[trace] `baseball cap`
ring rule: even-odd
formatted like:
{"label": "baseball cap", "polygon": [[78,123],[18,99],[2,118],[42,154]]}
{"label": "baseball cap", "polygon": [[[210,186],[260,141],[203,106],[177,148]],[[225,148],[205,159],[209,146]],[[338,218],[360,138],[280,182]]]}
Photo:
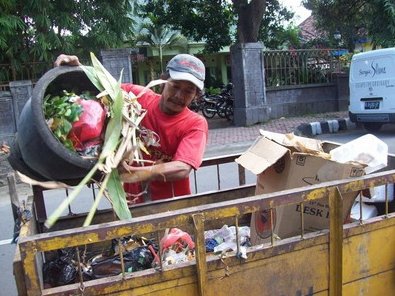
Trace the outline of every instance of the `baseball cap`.
{"label": "baseball cap", "polygon": [[202,61],[196,57],[188,54],[178,54],[169,61],[167,65],[166,69],[169,73],[170,77],[174,80],[184,80],[189,81],[196,85],[202,91],[204,87],[205,71],[205,67]]}

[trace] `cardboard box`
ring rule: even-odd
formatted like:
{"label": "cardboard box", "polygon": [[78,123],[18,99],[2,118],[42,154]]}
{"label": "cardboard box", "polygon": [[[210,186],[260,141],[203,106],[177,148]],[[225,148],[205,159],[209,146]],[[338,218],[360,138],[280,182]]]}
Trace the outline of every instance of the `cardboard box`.
{"label": "cardboard box", "polygon": [[[364,165],[357,163],[338,163],[330,160],[330,155],[323,150],[320,141],[314,139],[299,137],[289,134],[285,135],[261,130],[261,135],[247,151],[237,158],[236,162],[257,175],[256,194],[267,193],[289,189],[306,186],[323,182],[360,176],[364,174]],[[275,208],[274,217],[274,233],[282,239],[301,234],[300,214],[301,208],[299,204]],[[329,228],[329,207],[327,198],[304,203],[304,220],[305,232],[315,231]],[[254,244],[267,242],[271,235],[270,218],[269,210],[252,214],[251,227],[251,239]],[[343,194],[343,216],[345,220],[348,216],[358,192]]]}

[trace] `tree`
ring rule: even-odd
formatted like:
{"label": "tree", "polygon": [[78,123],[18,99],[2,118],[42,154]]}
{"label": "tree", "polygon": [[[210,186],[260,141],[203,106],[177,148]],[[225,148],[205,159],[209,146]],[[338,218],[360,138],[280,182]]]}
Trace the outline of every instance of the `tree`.
{"label": "tree", "polygon": [[168,26],[162,25],[156,25],[150,20],[143,23],[139,33],[136,37],[136,42],[146,43],[152,47],[157,49],[159,53],[160,65],[160,72],[163,72],[163,49],[167,47],[176,46],[187,47],[188,42],[186,38],[177,31],[171,30]]}
{"label": "tree", "polygon": [[279,49],[285,47],[299,47],[298,30],[295,26],[291,25],[284,27],[284,23],[292,19],[294,13],[289,11],[285,8],[280,5],[279,1],[275,0],[266,0],[266,10],[260,27],[259,32],[258,40],[262,41],[266,48],[275,49]]}
{"label": "tree", "polygon": [[241,43],[258,42],[258,35],[260,27],[266,7],[266,0],[253,0],[249,1],[245,0],[232,0],[236,14],[238,15],[238,26],[237,24],[238,41]]}
{"label": "tree", "polygon": [[82,58],[87,57],[90,51],[97,52],[102,49],[119,46],[132,34],[130,30],[133,24],[130,14],[133,10],[132,1],[124,0],[105,1],[101,0],[88,0],[84,1],[72,0],[0,0],[0,63],[7,63],[20,64],[25,62],[40,61],[52,62],[57,55],[62,52],[77,54]]}
{"label": "tree", "polygon": [[328,32],[328,38],[333,40],[332,35],[337,29],[342,34],[342,39],[349,50],[353,52],[355,40],[365,34],[372,38],[372,42],[374,46],[381,46],[386,47],[395,45],[395,2],[392,0],[355,0],[351,1],[347,0],[328,1],[324,0],[304,0],[303,4],[306,8],[310,9],[317,22],[317,27],[324,31]]}
{"label": "tree", "polygon": [[[158,24],[164,25],[165,24],[169,25],[174,29],[180,30],[183,35],[192,40],[206,42],[205,49],[208,52],[217,52],[225,46],[229,46],[233,43],[244,43],[262,41],[260,38],[266,36],[274,36],[279,23],[292,17],[292,13],[281,7],[278,0],[232,0],[232,2],[225,0],[149,0],[143,8],[142,16],[154,15],[157,19]],[[273,16],[272,13],[276,8],[281,10]]]}
{"label": "tree", "polygon": [[[13,49],[18,41],[17,40],[15,32],[21,31],[24,27],[24,23],[17,15],[13,15],[13,13],[16,9],[16,3],[13,1],[0,1],[0,63],[2,60],[2,56],[13,56]],[[0,76],[0,82],[1,80],[1,74]]]}

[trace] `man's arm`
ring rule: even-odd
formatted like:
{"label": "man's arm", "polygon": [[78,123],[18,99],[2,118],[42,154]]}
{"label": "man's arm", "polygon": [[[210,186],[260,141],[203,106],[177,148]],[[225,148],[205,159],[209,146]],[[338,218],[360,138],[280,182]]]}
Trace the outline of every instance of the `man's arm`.
{"label": "man's arm", "polygon": [[144,181],[152,181],[154,180],[166,182],[187,178],[192,170],[191,166],[181,161],[173,161],[169,162],[157,164],[150,166],[138,167],[130,166],[123,162],[123,168],[121,173],[120,171],[120,176],[122,181],[128,183],[132,183]]}

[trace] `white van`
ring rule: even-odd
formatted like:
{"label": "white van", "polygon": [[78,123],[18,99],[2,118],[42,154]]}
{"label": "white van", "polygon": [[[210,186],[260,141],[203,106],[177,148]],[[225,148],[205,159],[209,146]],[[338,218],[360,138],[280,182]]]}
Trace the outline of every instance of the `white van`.
{"label": "white van", "polygon": [[362,123],[367,130],[372,131],[378,131],[384,123],[395,123],[395,48],[388,48],[386,49],[381,49],[355,54],[352,58],[349,79],[350,96],[349,115],[351,121],[357,123]]}

